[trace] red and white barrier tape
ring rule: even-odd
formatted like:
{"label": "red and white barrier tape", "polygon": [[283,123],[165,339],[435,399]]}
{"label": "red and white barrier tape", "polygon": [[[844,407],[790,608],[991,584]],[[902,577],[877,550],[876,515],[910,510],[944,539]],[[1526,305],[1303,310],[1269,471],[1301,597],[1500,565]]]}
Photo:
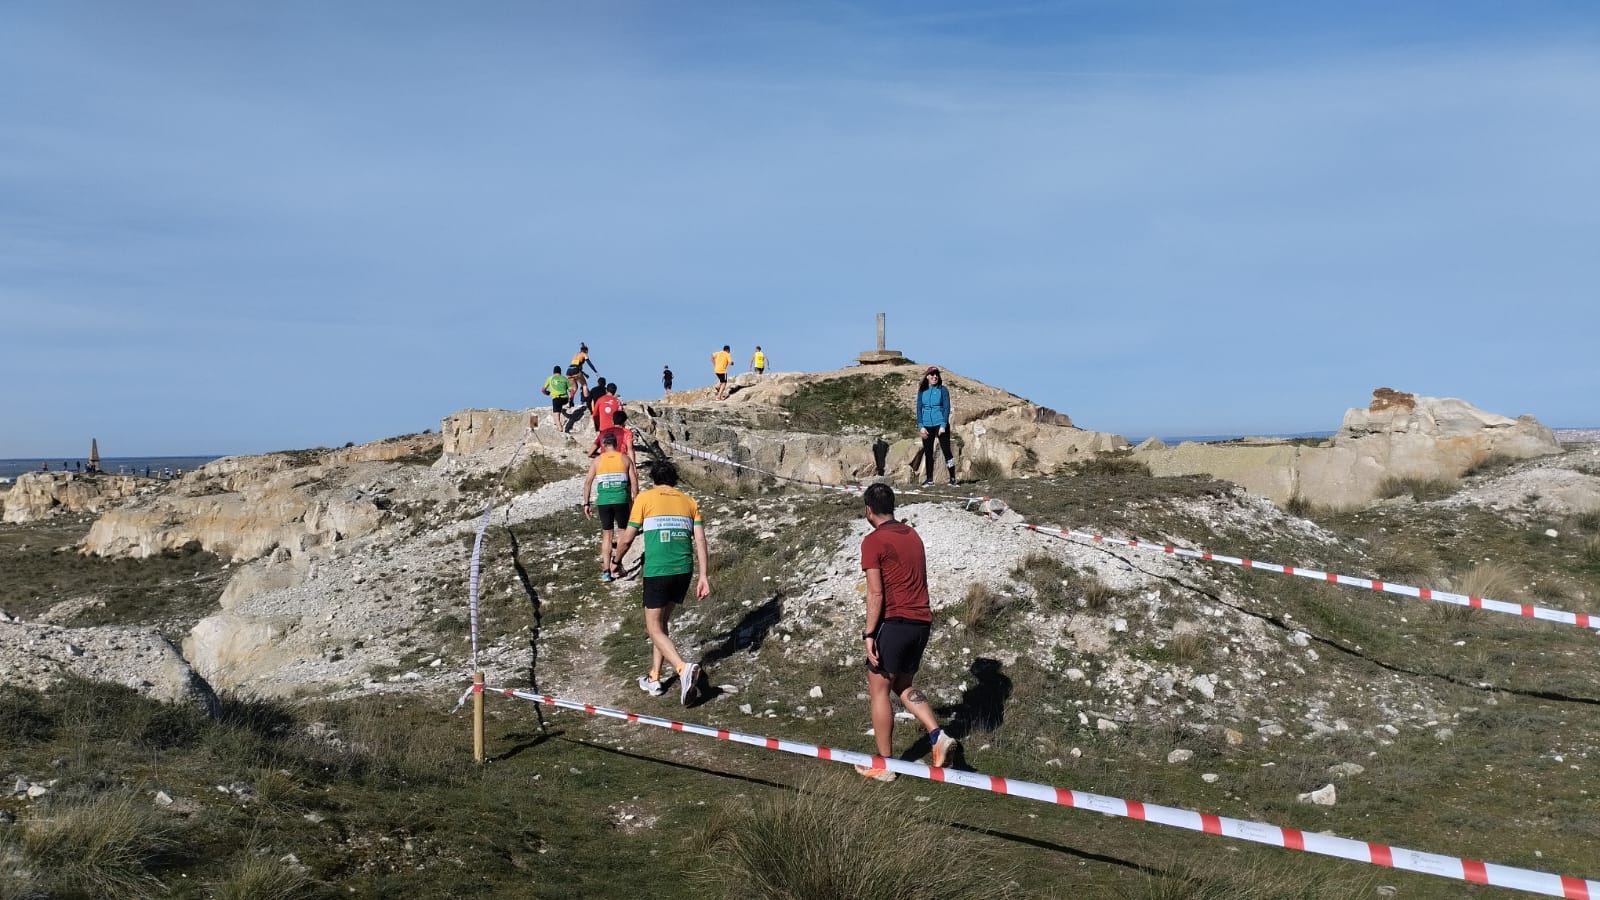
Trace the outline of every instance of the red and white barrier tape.
{"label": "red and white barrier tape", "polygon": [[1218,554],[1207,551],[1131,539],[1114,538],[1089,532],[1023,523],[1022,527],[1042,533],[1143,550],[1234,565],[1249,569],[1295,575],[1304,578],[1379,591],[1443,603],[1480,609],[1591,629],[1600,629],[1600,616],[1541,607],[1381,581],[1377,579],[1344,575],[1318,570]]}
{"label": "red and white barrier tape", "polygon": [[[1600,630],[1600,616],[1468,595],[1329,572],[1137,540],[1113,538],[1090,532],[1023,523],[1022,527],[1044,533],[1234,565],[1257,570],[1290,574],[1310,579],[1379,591],[1443,603]],[[828,489],[860,492],[865,487],[825,484],[779,475],[711,453],[669,441],[670,446],[696,457],[745,469],[778,478]],[[968,504],[991,499],[984,497],[954,497],[940,494],[907,490],[896,493],[936,497],[947,500],[961,500]]]}
{"label": "red and white barrier tape", "polygon": [[490,687],[485,690],[532,702],[834,762],[887,768],[899,774],[976,789],[1289,849],[1447,878],[1514,889],[1572,900],[1600,900],[1600,882],[1306,831],[971,772],[940,767],[656,717],[514,689]]}
{"label": "red and white barrier tape", "polygon": [[[664,445],[682,452],[692,457],[720,463],[778,479],[812,487],[859,494],[867,488],[867,484],[846,485],[807,480],[794,476],[784,475],[734,460],[725,456],[696,448],[674,441],[665,441]],[[944,500],[958,500],[969,502],[986,498],[956,496],[927,491],[907,490],[896,489],[897,496],[911,495],[932,497]]]}

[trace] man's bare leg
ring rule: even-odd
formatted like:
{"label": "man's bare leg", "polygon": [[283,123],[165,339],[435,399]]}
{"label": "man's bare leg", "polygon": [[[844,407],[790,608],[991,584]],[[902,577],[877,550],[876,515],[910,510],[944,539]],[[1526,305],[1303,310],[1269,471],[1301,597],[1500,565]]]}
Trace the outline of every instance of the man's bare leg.
{"label": "man's bare leg", "polygon": [[893,712],[890,699],[892,680],[890,676],[868,671],[868,678],[870,713],[878,754],[886,758],[892,755]]}
{"label": "man's bare leg", "polygon": [[[662,675],[680,671],[684,663],[668,633],[670,625],[671,605],[661,609],[644,609],[646,630],[652,644],[652,672]],[[667,672],[662,671],[662,662],[668,662],[673,667]]]}
{"label": "man's bare leg", "polygon": [[902,706],[915,717],[925,730],[931,732],[939,726],[924,693],[913,686],[913,674],[895,675],[891,686],[895,694],[900,698]]}

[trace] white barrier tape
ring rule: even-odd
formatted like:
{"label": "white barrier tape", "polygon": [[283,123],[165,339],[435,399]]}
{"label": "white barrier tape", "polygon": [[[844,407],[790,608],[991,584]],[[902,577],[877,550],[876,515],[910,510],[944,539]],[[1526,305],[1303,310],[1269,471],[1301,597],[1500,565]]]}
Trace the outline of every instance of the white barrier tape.
{"label": "white barrier tape", "polygon": [[[795,476],[788,476],[737,461],[722,455],[699,449],[674,441],[665,441],[664,445],[680,451],[690,456],[735,467],[782,480],[818,488],[859,494],[870,485],[865,484],[845,485],[806,480]],[[954,496],[932,492],[906,489],[896,491],[897,496],[911,495],[932,497],[944,500],[959,500],[969,502],[988,498]]]}
{"label": "white barrier tape", "polygon": [[1348,576],[1324,571],[1230,556],[1205,551],[1131,539],[1113,538],[1089,532],[1023,523],[1021,527],[1043,533],[1161,553],[1235,565],[1244,568],[1295,575],[1305,578],[1406,596],[1426,600],[1514,615],[1562,624],[1600,630],[1600,616],[1541,607],[1387,582],[1372,578]]}
{"label": "white barrier tape", "polygon": [[[1235,565],[1245,568],[1296,575],[1301,577],[1443,603],[1592,629],[1600,630],[1600,616],[1474,596],[1316,570],[1130,539],[1118,539],[1079,530],[1053,528],[1024,522],[1023,527],[1040,532],[1151,551]],[[745,469],[778,478],[828,489],[859,492],[865,487],[825,484],[781,475],[675,442],[667,442],[669,446],[696,457]],[[927,492],[907,490],[896,493],[935,497],[946,500],[962,500],[970,507],[973,502],[989,502],[988,497],[955,497]],[[990,519],[995,518],[994,510],[985,511]]]}
{"label": "white barrier tape", "polygon": [[1362,841],[1039,784],[906,761],[678,721],[507,688],[485,689],[522,700],[834,762],[887,768],[899,774],[1163,825],[1408,871],[1575,900],[1600,900],[1600,882]]}

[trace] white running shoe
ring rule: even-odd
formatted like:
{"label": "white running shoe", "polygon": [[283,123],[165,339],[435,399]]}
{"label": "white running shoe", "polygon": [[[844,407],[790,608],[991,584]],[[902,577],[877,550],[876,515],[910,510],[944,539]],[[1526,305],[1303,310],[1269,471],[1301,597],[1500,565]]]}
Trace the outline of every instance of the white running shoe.
{"label": "white running shoe", "polygon": [[944,768],[949,760],[951,752],[959,743],[945,731],[941,730],[939,738],[932,746],[932,763],[934,767]]}
{"label": "white running shoe", "polygon": [[652,696],[660,696],[664,694],[666,690],[664,682],[660,680],[651,680],[648,674],[639,677],[638,682],[640,689]]}
{"label": "white running shoe", "polygon": [[687,707],[698,698],[700,691],[698,683],[702,673],[702,666],[698,663],[686,663],[684,668],[680,675],[681,685],[680,683],[681,702],[683,706]]}

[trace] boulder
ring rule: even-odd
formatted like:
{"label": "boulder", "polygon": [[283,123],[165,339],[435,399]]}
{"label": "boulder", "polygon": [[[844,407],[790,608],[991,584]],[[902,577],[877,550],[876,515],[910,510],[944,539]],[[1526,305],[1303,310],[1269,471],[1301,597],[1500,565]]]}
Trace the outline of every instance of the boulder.
{"label": "boulder", "polygon": [[218,708],[218,700],[207,682],[198,676],[173,645],[156,631],[134,627],[113,627],[71,628],[33,623],[0,623],[0,683],[23,685],[44,691],[68,675],[122,684],[155,699],[175,703],[195,703],[214,715]]}
{"label": "boulder", "polygon": [[1140,446],[1133,452],[1157,475],[1203,474],[1231,481],[1282,504],[1297,496],[1318,505],[1347,508],[1373,501],[1388,477],[1454,480],[1478,462],[1496,456],[1526,458],[1563,452],[1552,431],[1528,415],[1514,419],[1482,411],[1462,400],[1418,396],[1380,387],[1367,407],[1347,410],[1339,431],[1324,445],[1306,446],[1285,441],[1249,441],[1208,444],[1185,442],[1174,448]]}

